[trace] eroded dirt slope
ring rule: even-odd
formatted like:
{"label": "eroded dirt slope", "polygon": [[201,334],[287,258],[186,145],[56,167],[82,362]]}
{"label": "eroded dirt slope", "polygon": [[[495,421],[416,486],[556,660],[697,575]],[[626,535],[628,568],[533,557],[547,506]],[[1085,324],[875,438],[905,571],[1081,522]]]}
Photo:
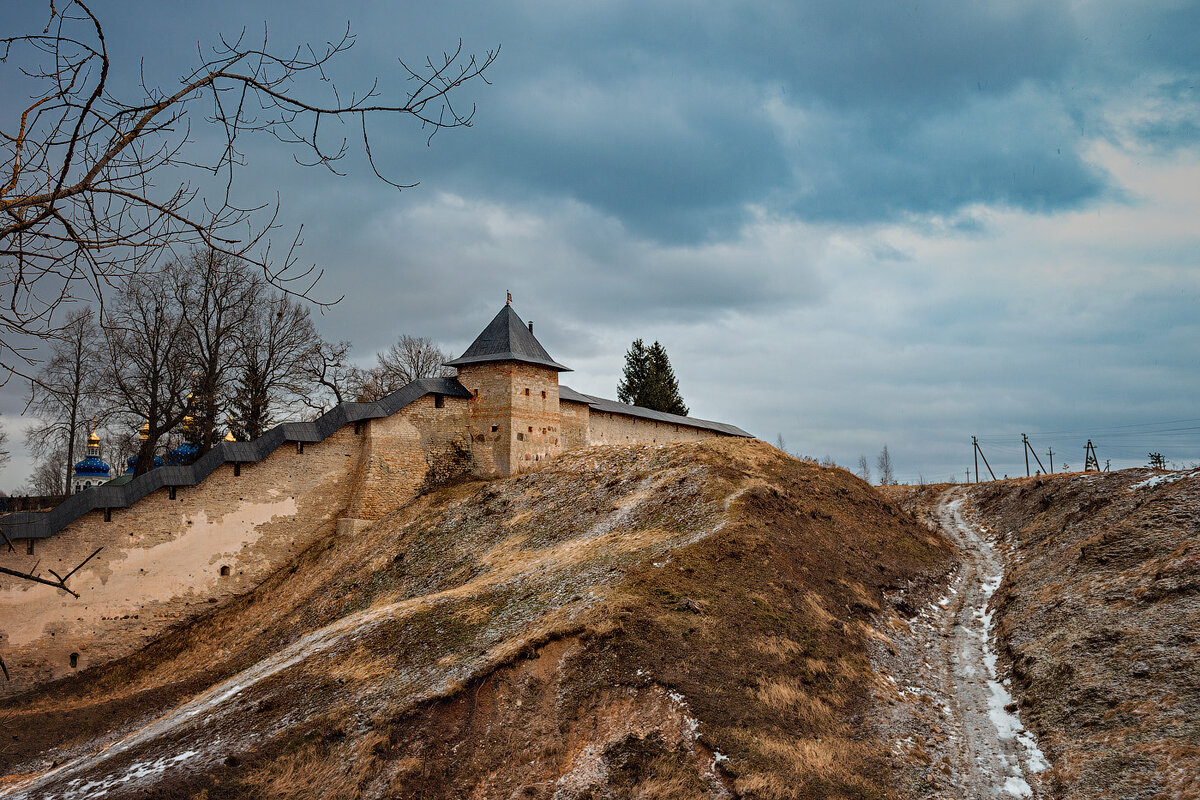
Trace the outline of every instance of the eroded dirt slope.
{"label": "eroded dirt slope", "polygon": [[431,492],[358,534],[330,538],[237,603],[166,637],[132,658],[9,701],[0,710],[14,738],[0,749],[4,792],[16,797],[283,797],[476,798],[909,797],[877,731],[869,647],[883,638],[875,626],[896,615],[884,594],[923,603],[938,591],[950,556],[947,544],[846,472],[803,464],[760,442],[723,440],[692,444],[583,450],[566,455],[541,472],[507,480],[447,487]]}
{"label": "eroded dirt slope", "polygon": [[970,493],[982,519],[1005,536],[1011,547],[1010,567],[997,593],[996,625],[1002,658],[1010,662],[1023,717],[1035,730],[1054,765],[1050,775],[1055,798],[1141,798],[1159,800],[1200,797],[1200,470],[1160,474],[1146,469],[982,485]]}

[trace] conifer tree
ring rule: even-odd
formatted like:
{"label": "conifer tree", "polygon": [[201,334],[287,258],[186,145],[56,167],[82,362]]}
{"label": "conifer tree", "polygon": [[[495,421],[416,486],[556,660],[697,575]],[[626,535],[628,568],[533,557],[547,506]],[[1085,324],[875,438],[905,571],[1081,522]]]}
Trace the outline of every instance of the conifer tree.
{"label": "conifer tree", "polygon": [[642,339],[637,339],[632,344],[625,357],[624,376],[617,389],[618,399],[622,402],[635,405],[644,405],[639,401],[644,397],[645,389],[647,383],[648,355]]}
{"label": "conifer tree", "polygon": [[627,354],[624,375],[618,389],[618,399],[626,403],[658,411],[686,416],[689,412],[680,394],[677,380],[664,347],[657,340],[648,348],[639,338],[633,342]]}

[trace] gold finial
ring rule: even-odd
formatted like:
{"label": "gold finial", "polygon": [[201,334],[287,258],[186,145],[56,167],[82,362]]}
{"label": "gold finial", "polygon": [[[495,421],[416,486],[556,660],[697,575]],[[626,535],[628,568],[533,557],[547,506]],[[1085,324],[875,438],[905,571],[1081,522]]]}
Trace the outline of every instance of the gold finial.
{"label": "gold finial", "polygon": [[139,439],[143,441],[149,439],[149,424],[147,419],[139,431]]}
{"label": "gold finial", "polygon": [[233,434],[232,430],[228,430],[224,438],[224,441],[229,442],[236,442],[237,440]]}
{"label": "gold finial", "polygon": [[91,434],[88,439],[89,445],[99,443],[99,438],[97,432],[97,415],[94,414],[91,421]]}
{"label": "gold finial", "polygon": [[506,291],[506,306],[511,306],[512,300],[512,296],[510,291]]}

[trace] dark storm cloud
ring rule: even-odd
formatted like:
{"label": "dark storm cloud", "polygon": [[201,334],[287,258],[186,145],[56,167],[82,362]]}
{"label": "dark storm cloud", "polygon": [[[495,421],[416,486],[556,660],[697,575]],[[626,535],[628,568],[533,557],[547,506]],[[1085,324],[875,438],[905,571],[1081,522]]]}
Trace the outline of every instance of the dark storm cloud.
{"label": "dark storm cloud", "polygon": [[[1200,3],[1086,2],[639,2],[563,3],[546,0],[425,4],[296,2],[175,4],[145,1],[107,3],[101,8],[120,81],[130,86],[142,60],[151,83],[167,89],[195,63],[195,43],[213,44],[219,33],[258,35],[265,20],[279,49],[337,38],[350,18],[359,43],[330,70],[342,91],[379,83],[386,99],[406,88],[395,57],[416,63],[462,41],[468,53],[504,45],[489,79],[459,93],[460,105],[478,104],[474,128],[434,136],[402,120],[374,121],[374,150],[387,176],[421,186],[401,193],[377,181],[359,154],[346,159],[344,178],[294,165],[291,151],[270,139],[246,139],[238,201],[283,203],[277,247],[304,225],[302,259],[327,269],[321,297],[347,296],[318,320],[326,336],[352,339],[363,361],[403,332],[433,336],[452,349],[463,349],[511,290],[553,355],[578,370],[568,380],[577,389],[612,395],[624,349],[635,335],[666,342],[695,414],[735,422],[768,439],[782,431],[797,450],[850,463],[889,442],[906,478],[961,475],[964,435],[1192,417],[1198,377],[1196,197],[1197,171]],[[19,4],[5,22],[41,30],[46,10],[38,2]],[[0,399],[14,441],[21,389],[10,384]],[[0,82],[0,130],[13,128],[14,87]],[[18,486],[29,464],[12,465],[5,486]]]}

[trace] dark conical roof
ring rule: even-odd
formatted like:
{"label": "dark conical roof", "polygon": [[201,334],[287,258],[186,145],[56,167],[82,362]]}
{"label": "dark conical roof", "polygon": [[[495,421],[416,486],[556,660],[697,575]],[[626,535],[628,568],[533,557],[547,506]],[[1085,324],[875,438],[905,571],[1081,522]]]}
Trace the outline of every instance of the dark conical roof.
{"label": "dark conical roof", "polygon": [[445,366],[460,366],[487,362],[516,361],[548,367],[561,372],[571,370],[553,360],[518,316],[507,303],[460,357],[447,362]]}

